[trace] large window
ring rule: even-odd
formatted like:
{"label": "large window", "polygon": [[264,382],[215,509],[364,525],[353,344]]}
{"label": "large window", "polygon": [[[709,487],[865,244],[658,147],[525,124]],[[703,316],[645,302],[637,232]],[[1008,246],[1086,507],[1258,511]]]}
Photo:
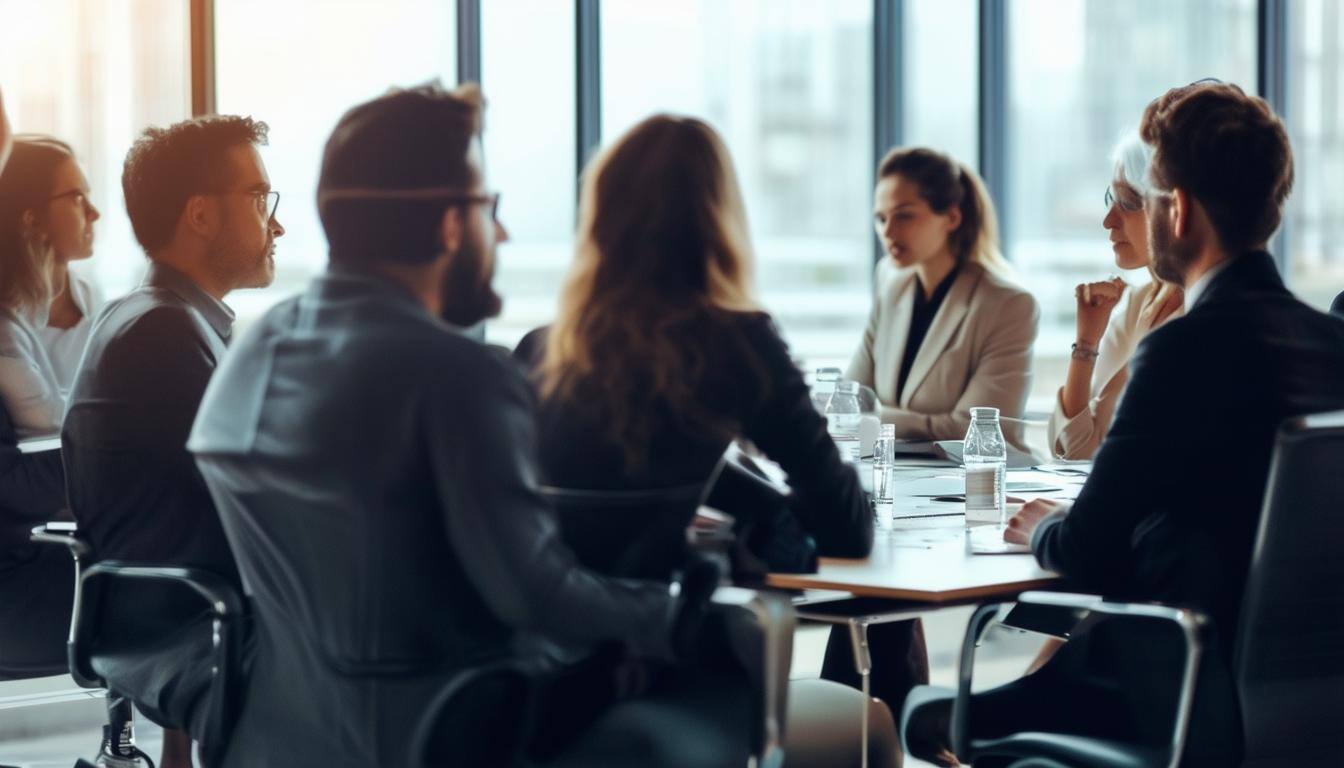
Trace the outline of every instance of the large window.
{"label": "large window", "polygon": [[139,0],[120,2],[93,0],[46,0],[38,5],[26,0],[0,0],[0,77],[7,110],[16,132],[51,134],[71,144],[90,181],[93,202],[103,215],[95,227],[95,254],[91,260],[74,266],[97,282],[105,294],[112,297],[133,287],[142,276],[145,262],[126,218],[120,183],[122,166],[128,147],[143,128],[181,120],[190,113],[187,0]]}
{"label": "large window", "polygon": [[326,263],[327,246],[316,208],[316,187],[324,144],[340,116],[353,105],[385,93],[389,86],[415,85],[438,77],[451,86],[456,74],[455,4],[441,0],[325,0],[317,13],[313,3],[296,0],[231,0],[216,3],[217,105],[219,113],[251,115],[270,124],[270,144],[260,151],[274,186],[282,195],[277,217],[287,232],[276,244],[276,283],[266,291],[240,291],[228,299],[243,317],[252,316],[264,306],[296,290]]}
{"label": "large window", "polygon": [[482,4],[482,85],[488,102],[484,142],[488,183],[503,194],[500,216],[511,238],[497,253],[496,289],[505,299],[501,318],[486,324],[489,341],[512,346],[526,331],[553,320],[559,287],[570,264],[576,190],[575,81],[575,13],[570,3],[527,0],[489,0]]}
{"label": "large window", "polygon": [[609,142],[651,112],[672,111],[701,116],[723,133],[742,183],[757,256],[756,274],[762,300],[782,328],[796,355],[811,361],[846,359],[857,343],[869,305],[872,266],[871,213],[872,153],[872,3],[868,0],[844,0],[822,3],[805,0],[689,0],[673,3],[651,3],[644,0],[606,0],[602,4],[602,136]]}
{"label": "large window", "polygon": [[902,62],[904,81],[903,144],[927,146],[949,154],[960,162],[976,168],[978,160],[978,95],[979,69],[977,0],[906,0]]}
{"label": "large window", "polygon": [[1298,0],[1290,5],[1288,123],[1296,164],[1295,188],[1289,204],[1286,235],[1292,288],[1306,300],[1324,309],[1344,287],[1344,5],[1334,0]]}
{"label": "large window", "polygon": [[1007,194],[998,202],[1008,230],[1007,251],[1022,279],[1042,304],[1041,334],[1037,344],[1036,404],[1048,407],[1050,393],[1063,382],[1063,364],[1074,336],[1074,284],[1099,279],[1116,271],[1102,226],[1104,190],[1111,176],[1110,150],[1123,131],[1136,129],[1145,105],[1169,88],[1209,76],[1236,82],[1253,93],[1256,81],[1256,4],[1254,0],[1191,0],[1177,4],[1161,0],[1014,0],[1008,6],[1009,105]]}

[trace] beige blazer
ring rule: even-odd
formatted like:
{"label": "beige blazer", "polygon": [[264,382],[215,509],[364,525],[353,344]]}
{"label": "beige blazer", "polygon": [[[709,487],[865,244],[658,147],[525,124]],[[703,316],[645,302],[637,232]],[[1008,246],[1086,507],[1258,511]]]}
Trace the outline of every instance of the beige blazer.
{"label": "beige blazer", "polygon": [[[989,406],[998,408],[1002,416],[1022,417],[1032,377],[1032,347],[1038,332],[1039,308],[1031,293],[974,263],[964,264],[939,309],[914,360],[901,398],[895,390],[911,321],[918,282],[913,268],[898,269],[885,259],[878,264],[874,302],[864,336],[849,366],[847,377],[874,388],[880,401],[882,422],[895,424],[897,437],[924,440],[958,440],[964,438],[970,422],[970,407]],[[1027,451],[1021,423],[1002,422],[1004,435],[1013,446]]]}
{"label": "beige blazer", "polygon": [[1071,418],[1065,416],[1062,403],[1062,387],[1057,393],[1047,432],[1051,454],[1060,459],[1081,460],[1093,458],[1108,429],[1127,383],[1129,361],[1142,338],[1155,328],[1184,313],[1181,307],[1160,321],[1155,316],[1171,293],[1177,289],[1170,285],[1158,282],[1151,282],[1127,290],[1121,304],[1114,309],[1099,345],[1098,356],[1094,364],[1089,402],[1086,407]]}

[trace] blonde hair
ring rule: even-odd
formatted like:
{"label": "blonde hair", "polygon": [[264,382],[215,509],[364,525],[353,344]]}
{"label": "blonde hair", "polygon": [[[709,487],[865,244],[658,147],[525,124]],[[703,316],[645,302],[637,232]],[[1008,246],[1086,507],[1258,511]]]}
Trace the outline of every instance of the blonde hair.
{"label": "blonde hair", "polygon": [[692,328],[720,312],[757,310],[751,287],[753,256],[738,182],[726,147],[713,128],[695,118],[655,115],[638,124],[593,159],[583,176],[574,262],[561,294],[557,319],[550,329],[538,374],[542,398],[570,400],[581,386],[605,405],[609,437],[624,449],[628,467],[640,463],[650,434],[650,412],[654,402],[666,403],[687,425],[718,436],[735,428],[696,402],[694,388],[705,364]]}
{"label": "blonde hair", "polygon": [[56,174],[62,163],[73,159],[73,152],[67,144],[51,137],[32,135],[17,136],[10,159],[0,176],[0,306],[18,312],[46,307],[52,295],[51,273],[55,255],[52,247],[35,228],[36,218],[41,216],[50,197]]}
{"label": "blonde hair", "polygon": [[944,213],[955,206],[961,212],[961,224],[949,236],[949,243],[959,263],[973,262],[1000,276],[1011,276],[1013,271],[999,248],[999,232],[995,207],[983,182],[974,170],[944,154],[931,149],[919,147],[898,147],[889,151],[878,165],[878,179],[898,176],[916,185],[923,200],[937,213]]}

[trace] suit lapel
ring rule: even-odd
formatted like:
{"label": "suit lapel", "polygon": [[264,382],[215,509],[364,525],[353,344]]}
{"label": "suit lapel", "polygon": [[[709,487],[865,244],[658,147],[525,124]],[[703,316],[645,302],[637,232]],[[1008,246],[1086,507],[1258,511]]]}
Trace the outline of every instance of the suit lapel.
{"label": "suit lapel", "polygon": [[[880,382],[889,382],[894,385],[898,377],[905,346],[908,342],[917,285],[913,270],[893,280],[888,288],[891,292],[890,319],[886,322],[884,332],[891,341],[890,354],[879,357],[883,362],[875,372],[875,379]],[[900,392],[894,392],[890,402],[895,402]]]}
{"label": "suit lapel", "polygon": [[[982,270],[975,264],[966,264],[961,270],[935,316],[911,367],[908,380],[904,385],[899,405],[906,407],[956,333],[968,311],[970,299],[982,275]],[[910,313],[914,307],[908,305],[904,316],[905,330],[908,334]],[[911,292],[911,304],[913,304],[913,292]]]}

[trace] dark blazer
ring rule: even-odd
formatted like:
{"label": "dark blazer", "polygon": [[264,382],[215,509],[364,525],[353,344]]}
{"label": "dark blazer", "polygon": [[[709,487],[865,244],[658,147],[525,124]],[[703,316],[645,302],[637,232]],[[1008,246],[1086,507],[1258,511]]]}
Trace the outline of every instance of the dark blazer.
{"label": "dark blazer", "polygon": [[[821,416],[812,405],[808,388],[769,316],[763,313],[722,312],[683,330],[688,344],[695,344],[702,356],[702,378],[693,385],[697,402],[708,411],[738,426],[739,435],[748,439],[787,472],[794,497],[791,506],[805,530],[815,538],[821,556],[866,557],[873,543],[872,515],[854,470],[842,462]],[[604,404],[599,396],[581,392],[569,401],[542,403],[538,416],[541,466],[547,483],[564,487],[613,490],[662,488],[705,481],[731,438],[704,434],[664,406],[655,409],[645,462],[635,469],[626,466],[621,448],[605,434]],[[531,331],[519,344],[514,355],[534,369],[540,362],[545,336],[545,328]]]}
{"label": "dark blazer", "polygon": [[205,387],[224,352],[231,331],[232,313],[182,274],[166,266],[154,264],[142,286],[106,306],[95,322],[81,366],[76,375],[62,432],[69,501],[83,535],[90,541],[98,558],[184,565],[203,568],[236,580],[237,571],[206,487],[185,445]]}
{"label": "dark blazer", "polygon": [[402,287],[371,276],[333,271],[315,280],[303,295],[272,308],[231,351],[207,392],[189,443],[216,499],[253,605],[258,634],[255,662],[226,765],[336,766],[408,765],[410,736],[432,698],[456,671],[506,653],[528,638],[542,637],[582,650],[595,641],[621,640],[645,654],[665,653],[674,603],[665,584],[602,578],[578,566],[560,541],[553,514],[537,490],[532,390],[505,352],[479,344],[432,317]]}
{"label": "dark blazer", "polygon": [[1310,309],[1287,291],[1269,254],[1258,252],[1239,256],[1212,280],[1185,317],[1173,320],[1144,338],[1131,362],[1129,386],[1089,477],[1068,515],[1042,523],[1032,544],[1042,565],[1062,572],[1083,588],[1131,598],[1165,601],[1204,608],[1214,617],[1224,652],[1230,650],[1265,489],[1275,432],[1286,417],[1344,408],[1344,320]]}

